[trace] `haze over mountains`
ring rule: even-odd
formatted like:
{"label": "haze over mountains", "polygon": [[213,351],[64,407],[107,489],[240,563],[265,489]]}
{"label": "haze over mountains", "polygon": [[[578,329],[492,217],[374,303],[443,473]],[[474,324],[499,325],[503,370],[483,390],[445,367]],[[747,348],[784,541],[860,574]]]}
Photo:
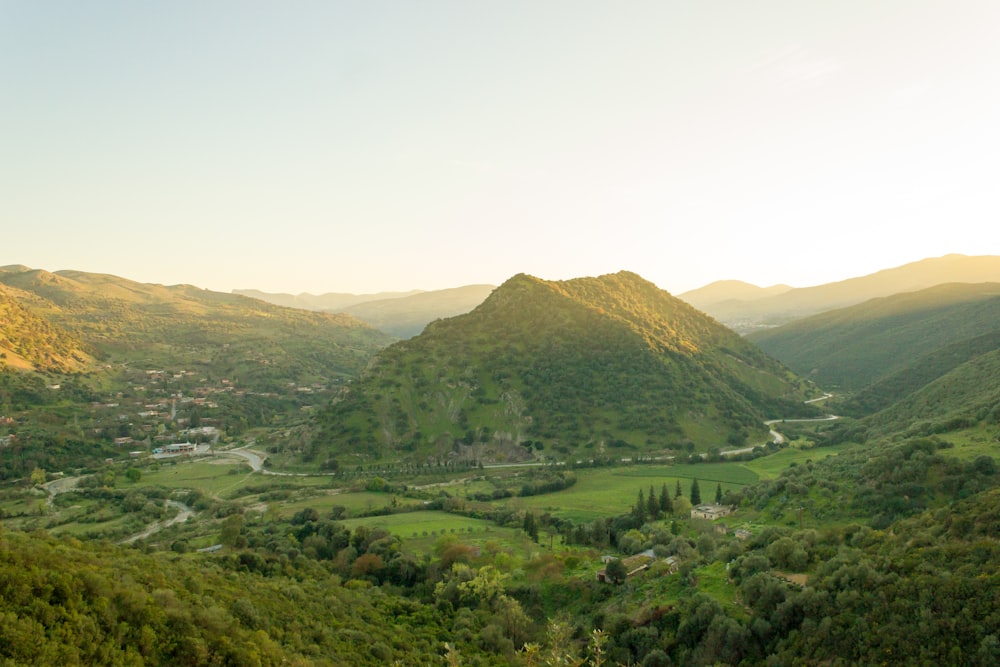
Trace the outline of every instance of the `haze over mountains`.
{"label": "haze over mountains", "polygon": [[737,281],[720,281],[678,296],[741,333],[778,325],[817,313],[860,303],[869,299],[922,289],[945,283],[967,283],[1000,282],[1000,256],[969,256],[952,254],[936,258],[931,258],[843,281],[804,288],[788,288],[784,286],[761,288]]}
{"label": "haze over mountains", "polygon": [[[869,299],[922,289],[945,283],[974,283],[1000,281],[1000,257],[951,254],[919,261],[834,283],[798,288],[783,284],[761,287],[739,280],[722,280],[676,295],[741,334],[776,326],[810,315],[863,302]],[[495,287],[490,285],[471,285],[449,289],[423,292],[418,290],[369,294],[326,293],[321,295],[268,293],[251,289],[237,290],[233,292],[284,306],[351,314],[394,336],[406,339],[417,334],[432,320],[467,313],[481,303]]]}
{"label": "haze over mountains", "polygon": [[470,285],[454,288],[430,291],[391,292],[363,295],[328,293],[317,296],[306,294],[295,295],[266,293],[255,290],[234,290],[234,292],[280,305],[330,312],[338,312],[350,314],[396,337],[409,338],[421,332],[426,324],[436,319],[458,315],[468,312],[481,303],[495,287],[491,285]]}

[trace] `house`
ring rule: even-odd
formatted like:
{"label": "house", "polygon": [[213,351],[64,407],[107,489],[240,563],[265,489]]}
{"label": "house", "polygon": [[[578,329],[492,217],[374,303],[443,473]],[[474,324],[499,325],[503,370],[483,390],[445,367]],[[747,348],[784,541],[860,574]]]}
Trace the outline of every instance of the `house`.
{"label": "house", "polygon": [[739,528],[734,532],[734,536],[738,539],[744,541],[748,540],[753,534],[748,530],[743,528]]}
{"label": "house", "polygon": [[164,452],[170,454],[187,453],[191,453],[195,451],[197,447],[195,443],[188,442],[178,443],[168,445],[164,448]]}
{"label": "house", "polygon": [[668,556],[664,561],[668,568],[669,574],[674,574],[678,572],[680,565],[680,560],[675,556]]}
{"label": "house", "polygon": [[132,443],[134,440],[130,437],[118,437],[114,439],[114,444],[119,447],[127,445]]}
{"label": "house", "polygon": [[733,513],[733,507],[714,504],[701,504],[691,509],[691,518],[697,518],[711,520],[715,520]]}

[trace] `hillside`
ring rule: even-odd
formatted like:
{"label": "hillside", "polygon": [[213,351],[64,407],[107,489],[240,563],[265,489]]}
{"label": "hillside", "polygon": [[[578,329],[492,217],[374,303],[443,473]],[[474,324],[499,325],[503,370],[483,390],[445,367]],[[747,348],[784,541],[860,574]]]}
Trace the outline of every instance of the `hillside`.
{"label": "hillside", "polygon": [[909,368],[922,358],[943,348],[1000,330],[1000,283],[977,284],[946,284],[919,291],[894,295],[803,319],[778,328],[751,334],[750,339],[794,371],[815,381],[827,390],[855,391]]}
{"label": "hillside", "polygon": [[20,294],[16,304],[34,320],[73,335],[66,340],[81,340],[100,357],[122,361],[142,360],[150,364],[211,364],[214,374],[228,374],[248,381],[278,378],[294,382],[356,376],[376,350],[390,342],[391,338],[350,316],[310,312],[280,307],[241,296],[208,291],[187,285],[167,286],[138,283],[115,276],[74,271],[51,272],[27,269],[0,271],[0,284],[8,286],[7,294]]}
{"label": "hillside", "polygon": [[[920,358],[907,367],[866,387],[838,403],[838,411],[843,414],[859,417],[876,413],[911,395],[925,386],[985,354],[1000,350],[1000,329],[977,337],[958,341]],[[980,386],[989,387],[989,382]]]}
{"label": "hillside", "polygon": [[391,346],[378,355],[362,379],[323,415],[309,457],[344,456],[381,459],[510,461],[540,456],[550,458],[632,456],[645,452],[705,450],[763,442],[767,435],[760,423],[769,415],[802,412],[803,385],[779,364],[729,330],[635,274],[625,273],[565,281],[546,281],[522,274],[511,278],[470,314],[433,322],[420,336]]}
{"label": "hillside", "polygon": [[1000,256],[969,256],[953,254],[935,258],[931,258],[843,281],[810,287],[792,289],[774,296],[750,299],[739,297],[708,303],[700,293],[704,288],[680,295],[685,300],[692,294],[692,303],[717,319],[740,332],[745,333],[783,324],[808,316],[861,303],[868,300],[904,292],[916,291],[947,283],[967,283],[1000,282]]}
{"label": "hillside", "polygon": [[884,434],[903,433],[907,435],[928,435],[947,432],[974,425],[986,419],[991,424],[1000,424],[1000,346],[995,335],[988,339],[994,346],[992,350],[979,354],[896,401],[883,410],[863,419],[862,423],[870,434]]}
{"label": "hillside", "polygon": [[0,368],[64,372],[73,372],[87,367],[91,360],[86,344],[74,336],[33,313],[21,303],[31,301],[31,295],[0,285]]}

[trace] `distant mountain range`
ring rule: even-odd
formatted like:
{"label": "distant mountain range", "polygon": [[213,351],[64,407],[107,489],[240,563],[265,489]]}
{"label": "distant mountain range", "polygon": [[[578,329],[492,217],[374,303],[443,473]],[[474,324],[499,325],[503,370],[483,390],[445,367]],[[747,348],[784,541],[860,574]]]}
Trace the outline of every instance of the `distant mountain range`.
{"label": "distant mountain range", "polygon": [[946,283],[967,283],[1000,282],[1000,256],[969,256],[953,254],[937,258],[931,258],[848,280],[805,288],[789,288],[783,285],[761,289],[740,281],[723,281],[681,294],[681,298],[739,332],[744,333],[775,326],[818,313],[857,304],[870,299],[923,289]]}
{"label": "distant mountain range", "polygon": [[[798,289],[784,284],[761,287],[737,280],[718,281],[676,296],[742,334],[777,326],[815,314],[860,303],[869,299],[923,289],[945,283],[1000,282],[1000,257],[952,255],[927,259],[842,281]],[[408,338],[417,334],[433,320],[467,313],[484,301],[495,287],[491,285],[470,285],[462,287],[432,291],[389,292],[370,294],[327,293],[322,295],[271,293],[251,289],[233,290],[236,293],[287,307],[351,314],[385,332],[400,338]]]}
{"label": "distant mountain range", "polygon": [[347,455],[378,459],[511,461],[547,455],[554,458],[627,456],[647,452],[708,450],[762,443],[767,436],[761,422],[770,416],[804,411],[805,384],[740,336],[635,274],[625,273],[565,281],[547,281],[521,274],[508,280],[470,313],[431,323],[422,334],[384,349],[357,383],[320,418],[321,428],[309,455],[313,459]]}
{"label": "distant mountain range", "polygon": [[491,285],[470,285],[448,289],[428,291],[391,292],[363,295],[329,293],[317,296],[306,294],[295,295],[266,293],[255,290],[234,290],[235,293],[263,300],[275,304],[326,312],[336,312],[350,314],[395,337],[408,338],[420,333],[428,323],[438,319],[467,313],[485,300],[495,287]]}

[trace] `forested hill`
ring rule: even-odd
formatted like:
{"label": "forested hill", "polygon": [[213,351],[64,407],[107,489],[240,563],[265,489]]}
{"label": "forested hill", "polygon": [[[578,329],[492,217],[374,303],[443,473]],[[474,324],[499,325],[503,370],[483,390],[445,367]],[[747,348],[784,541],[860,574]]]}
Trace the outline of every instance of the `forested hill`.
{"label": "forested hill", "polygon": [[[13,308],[37,335],[36,349],[46,340],[46,331],[69,332],[65,339],[71,347],[86,347],[101,358],[161,364],[213,363],[215,372],[248,378],[270,374],[298,382],[313,377],[356,376],[376,351],[394,339],[351,316],[317,313],[281,307],[241,296],[214,292],[187,285],[166,286],[141,283],[110,275],[70,271],[51,272],[23,267],[4,267],[0,272],[0,286],[7,286],[6,295],[13,295]],[[65,350],[63,356],[75,356]]]}
{"label": "forested hill", "polygon": [[1000,330],[1000,283],[963,284],[955,283],[873,300],[854,306],[818,315],[777,328],[750,335],[750,339],[798,373],[811,378],[826,389],[858,390],[910,367],[924,357],[946,347]]}
{"label": "forested hill", "polygon": [[507,461],[538,457],[624,457],[649,452],[707,450],[762,443],[767,436],[760,422],[769,416],[802,410],[803,384],[778,363],[712,319],[633,273],[624,273],[565,281],[547,281],[521,274],[511,278],[469,314],[431,323],[419,337],[391,346],[378,355],[361,381],[321,416],[310,457],[351,456],[423,460],[427,458]]}

